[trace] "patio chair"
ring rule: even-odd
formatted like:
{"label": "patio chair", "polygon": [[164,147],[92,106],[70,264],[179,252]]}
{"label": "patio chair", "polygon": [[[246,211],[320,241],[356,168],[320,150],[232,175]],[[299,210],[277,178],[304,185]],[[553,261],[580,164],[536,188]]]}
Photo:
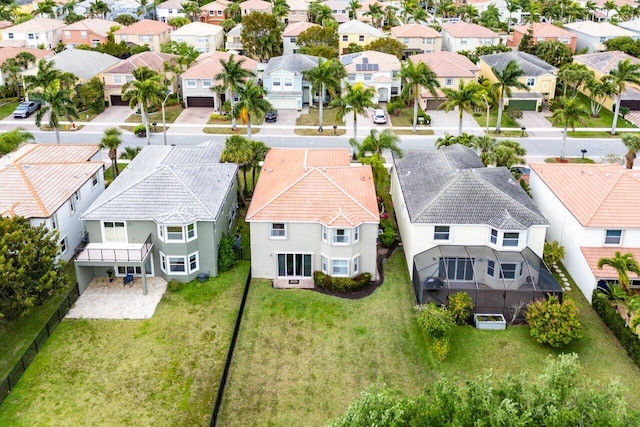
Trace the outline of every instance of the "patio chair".
{"label": "patio chair", "polygon": [[126,274],[126,275],[123,279],[123,286],[127,285],[132,286],[133,282],[133,275],[131,274]]}

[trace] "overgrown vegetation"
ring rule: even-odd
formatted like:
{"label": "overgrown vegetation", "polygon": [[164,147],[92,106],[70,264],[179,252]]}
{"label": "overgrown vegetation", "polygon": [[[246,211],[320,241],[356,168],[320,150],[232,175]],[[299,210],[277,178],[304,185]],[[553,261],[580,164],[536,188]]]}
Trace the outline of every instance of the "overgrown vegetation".
{"label": "overgrown vegetation", "polygon": [[437,306],[433,303],[417,306],[417,322],[421,329],[428,334],[432,341],[433,350],[437,358],[441,361],[445,361],[450,349],[450,332],[456,323],[454,314],[445,306]]}
{"label": "overgrown vegetation", "polygon": [[219,243],[218,250],[218,271],[221,272],[229,271],[233,266],[237,260],[236,253],[234,249],[234,240],[232,236],[228,235],[223,235]]}
{"label": "overgrown vegetation", "polygon": [[611,304],[608,297],[603,292],[596,290],[593,295],[592,300],[592,304],[594,309],[609,329],[616,337],[628,355],[635,364],[640,367],[640,338],[627,326],[617,310]]}
{"label": "overgrown vegetation", "polygon": [[565,255],[565,248],[557,241],[545,241],[544,245],[543,254],[543,260],[547,267],[553,266],[562,261]]}
{"label": "overgrown vegetation", "polygon": [[313,273],[314,283],[317,286],[330,291],[345,293],[356,292],[365,289],[371,282],[371,273],[362,273],[352,278],[346,277],[333,277],[324,273],[321,271],[316,271]]}
{"label": "overgrown vegetation", "polygon": [[471,297],[465,292],[458,292],[454,294],[449,296],[448,301],[448,309],[451,313],[456,324],[461,325],[465,325],[469,320],[474,306]]}

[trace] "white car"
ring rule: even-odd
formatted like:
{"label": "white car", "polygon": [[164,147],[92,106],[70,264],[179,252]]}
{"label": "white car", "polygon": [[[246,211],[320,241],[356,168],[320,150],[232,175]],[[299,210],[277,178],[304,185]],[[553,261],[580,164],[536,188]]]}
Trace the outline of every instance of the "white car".
{"label": "white car", "polygon": [[377,124],[384,124],[387,122],[387,118],[385,112],[381,109],[376,109],[373,114],[373,122]]}

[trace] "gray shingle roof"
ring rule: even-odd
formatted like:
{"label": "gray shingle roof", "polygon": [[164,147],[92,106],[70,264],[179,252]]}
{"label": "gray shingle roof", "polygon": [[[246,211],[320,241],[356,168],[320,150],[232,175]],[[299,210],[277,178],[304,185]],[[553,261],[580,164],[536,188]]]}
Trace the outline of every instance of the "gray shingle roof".
{"label": "gray shingle roof", "polygon": [[547,63],[534,55],[519,51],[513,51],[511,52],[507,52],[480,56],[480,59],[491,67],[502,71],[512,59],[516,61],[524,72],[524,77],[534,77],[549,73],[553,73],[558,71],[559,69]]}
{"label": "gray shingle roof", "polygon": [[302,54],[291,54],[283,56],[271,58],[264,70],[263,75],[267,76],[273,72],[283,69],[296,73],[296,75],[301,75],[303,71],[305,71],[318,65],[318,57]]}
{"label": "gray shingle roof", "polygon": [[486,168],[471,149],[457,145],[435,151],[419,150],[405,150],[403,158],[394,157],[394,162],[411,222],[433,224],[486,224],[499,229],[524,230],[533,225],[547,225],[548,222],[506,168]]}
{"label": "gray shingle roof", "polygon": [[233,183],[237,168],[236,164],[218,163],[223,145],[211,143],[190,147],[159,146],[147,146],[97,199],[81,217],[86,220],[110,219],[131,220],[153,220],[159,223],[185,224],[197,221],[215,221],[229,189]]}
{"label": "gray shingle roof", "polygon": [[54,67],[58,70],[65,72],[72,72],[81,79],[88,80],[96,76],[121,61],[120,59],[110,55],[98,52],[79,49],[66,49],[61,52],[52,56],[50,59],[54,62]]}

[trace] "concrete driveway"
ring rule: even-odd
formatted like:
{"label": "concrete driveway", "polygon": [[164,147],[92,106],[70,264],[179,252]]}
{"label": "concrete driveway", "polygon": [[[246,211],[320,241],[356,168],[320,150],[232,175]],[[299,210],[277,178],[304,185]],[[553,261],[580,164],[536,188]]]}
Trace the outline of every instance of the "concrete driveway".
{"label": "concrete driveway", "polygon": [[279,109],[277,112],[277,121],[274,123],[263,122],[260,128],[259,136],[267,135],[270,136],[294,135],[294,132],[297,118],[300,116],[301,112],[293,109]]}
{"label": "concrete driveway", "polygon": [[111,106],[104,111],[93,119],[91,123],[102,123],[113,124],[113,125],[122,123],[134,112],[127,106]]}
{"label": "concrete driveway", "polygon": [[628,120],[635,125],[639,127],[640,127],[640,111],[631,111],[624,117]]}
{"label": "concrete driveway", "polygon": [[527,134],[531,137],[560,137],[562,133],[562,130],[558,128],[554,128],[551,123],[546,117],[550,115],[550,112],[523,111],[523,118],[516,121],[521,127],[525,127]]}
{"label": "concrete driveway", "polygon": [[[443,136],[447,133],[452,133],[457,134],[457,130],[450,130],[446,131],[442,129],[436,129],[440,127],[446,127],[454,129],[458,129],[459,123],[459,111],[454,110],[447,112],[443,110],[427,110],[425,113],[431,117],[431,126],[435,128],[434,132],[436,136]],[[475,135],[483,135],[484,131],[478,124],[472,115],[466,112],[463,112],[463,117],[462,128],[465,133]]]}
{"label": "concrete driveway", "polygon": [[183,134],[188,133],[201,134],[203,129],[208,121],[213,109],[209,107],[189,107],[184,110],[176,119],[173,124],[167,124],[168,127],[167,134]]}

